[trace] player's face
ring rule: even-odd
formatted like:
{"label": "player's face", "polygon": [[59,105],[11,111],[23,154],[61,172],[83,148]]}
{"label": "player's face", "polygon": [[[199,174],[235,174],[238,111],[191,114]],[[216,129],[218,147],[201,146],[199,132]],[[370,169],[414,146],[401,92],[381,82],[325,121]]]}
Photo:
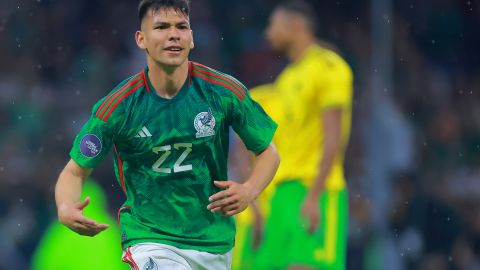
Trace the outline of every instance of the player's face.
{"label": "player's face", "polygon": [[291,34],[292,26],[289,22],[290,20],[289,14],[283,10],[277,8],[272,14],[269,21],[269,24],[266,30],[266,36],[272,48],[277,51],[284,54],[287,50],[290,43],[292,32]]}
{"label": "player's face", "polygon": [[149,57],[156,63],[166,66],[179,66],[187,60],[190,50],[194,47],[192,30],[191,30],[188,17],[184,14],[169,8],[167,9],[160,9],[155,12],[148,11],[142,23],[141,30],[136,32],[136,40],[139,47],[146,50]]}

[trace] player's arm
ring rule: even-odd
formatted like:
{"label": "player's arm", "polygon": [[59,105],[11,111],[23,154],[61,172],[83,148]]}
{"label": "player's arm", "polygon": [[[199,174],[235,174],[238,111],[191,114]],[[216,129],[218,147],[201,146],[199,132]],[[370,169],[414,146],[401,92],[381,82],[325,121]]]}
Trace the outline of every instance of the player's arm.
{"label": "player's arm", "polygon": [[319,214],[318,203],[319,197],[324,189],[326,180],[331,170],[334,161],[340,149],[341,141],[341,129],[342,109],[340,108],[325,110],[322,115],[323,123],[322,123],[324,132],[323,151],[321,161],[319,165],[318,174],[311,188],[308,193],[305,201],[302,207],[302,215],[309,218],[308,232],[312,233],[318,225],[320,212]]}
{"label": "player's arm", "polygon": [[251,198],[249,202],[251,202],[258,197],[258,196],[266,187],[270,183],[274,176],[278,168],[280,162],[280,158],[275,145],[272,141],[267,148],[261,153],[256,156],[253,166],[252,172],[247,180],[243,184],[249,192]]}
{"label": "player's arm", "polygon": [[336,54],[331,53],[326,56],[325,61],[329,61],[328,69],[324,69],[323,75],[323,80],[318,81],[317,89],[316,93],[318,98],[316,101],[321,110],[321,122],[318,124],[323,126],[324,135],[321,156],[321,161],[318,166],[317,175],[307,195],[302,207],[302,214],[310,219],[308,229],[310,233],[317,227],[321,210],[318,207],[318,199],[325,187],[325,183],[335,161],[342,147],[342,116],[351,105],[352,100],[353,78],[351,70],[347,63]]}
{"label": "player's arm", "polygon": [[322,122],[324,133],[323,150],[322,157],[319,168],[319,174],[314,182],[312,187],[309,193],[313,196],[318,197],[323,190],[327,177],[329,174],[332,167],[334,161],[340,150],[341,140],[342,111],[340,107],[335,109],[331,109],[323,112],[323,124]]}
{"label": "player's arm", "polygon": [[55,189],[55,196],[59,221],[67,227],[81,235],[93,236],[108,228],[108,225],[104,224],[99,224],[95,221],[83,215],[83,210],[88,204],[91,198],[87,197],[84,201],[80,201],[83,182],[90,174],[92,170],[81,167],[75,161],[71,159],[62,171],[57,181]]}
{"label": "player's arm", "polygon": [[256,156],[253,166],[252,172],[246,181],[241,184],[233,181],[215,181],[214,184],[219,187],[225,189],[209,197],[211,203],[206,207],[213,212],[218,212],[228,216],[231,216],[239,213],[246,209],[249,204],[251,204],[272,180],[278,168],[280,161],[279,155],[273,142],[272,141],[265,150],[258,154]]}

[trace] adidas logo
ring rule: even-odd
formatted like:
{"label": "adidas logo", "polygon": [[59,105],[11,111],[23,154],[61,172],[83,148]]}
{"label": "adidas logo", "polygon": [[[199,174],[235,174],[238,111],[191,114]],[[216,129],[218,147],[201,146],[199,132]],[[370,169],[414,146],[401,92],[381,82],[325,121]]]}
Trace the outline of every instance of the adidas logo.
{"label": "adidas logo", "polygon": [[151,137],[152,135],[146,127],[144,126],[135,136],[135,138],[140,138]]}

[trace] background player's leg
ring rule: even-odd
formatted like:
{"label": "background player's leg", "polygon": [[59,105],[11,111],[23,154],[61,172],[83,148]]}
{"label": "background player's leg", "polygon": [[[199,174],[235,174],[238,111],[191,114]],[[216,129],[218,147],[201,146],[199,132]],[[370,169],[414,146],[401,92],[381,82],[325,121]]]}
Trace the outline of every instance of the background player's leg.
{"label": "background player's leg", "polygon": [[[341,270],[345,269],[345,262],[347,226],[347,216],[348,212],[347,205],[347,192],[343,190],[341,191],[329,191],[323,192],[319,200],[320,216],[319,225],[312,235],[308,233],[305,226],[299,218],[291,233],[293,247],[291,254],[290,266],[289,270],[310,269],[335,270]],[[302,200],[300,200],[300,204],[296,206],[300,210]],[[305,188],[303,196],[307,196]]]}
{"label": "background player's leg", "polygon": [[254,253],[252,246],[252,220],[253,216],[252,211],[249,206],[246,210],[235,216],[236,227],[235,246],[233,250],[233,255],[232,270],[246,270],[253,269],[251,264],[252,264]]}
{"label": "background player's leg", "polygon": [[317,263],[317,265],[320,269],[331,270],[344,270],[346,266],[346,255],[348,216],[348,196],[346,190],[342,190],[338,191],[331,191],[325,192],[324,196],[320,203],[321,211],[325,214],[322,214],[323,221],[320,224],[322,225],[320,233],[321,237],[317,238],[319,247],[321,247],[314,250],[314,258]]}
{"label": "background player's leg", "polygon": [[296,216],[295,207],[291,206],[296,204],[291,201],[295,200],[297,192],[296,191],[296,181],[288,181],[278,185],[272,197],[270,212],[266,219],[263,238],[255,258],[254,269],[270,270],[285,269],[289,260],[288,255],[291,253],[290,234],[291,219]]}

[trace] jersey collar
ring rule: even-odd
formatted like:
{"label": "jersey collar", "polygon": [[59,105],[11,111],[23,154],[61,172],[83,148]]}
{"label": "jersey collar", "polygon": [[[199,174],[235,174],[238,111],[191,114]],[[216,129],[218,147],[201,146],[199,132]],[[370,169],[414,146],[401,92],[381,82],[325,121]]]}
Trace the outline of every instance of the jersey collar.
{"label": "jersey collar", "polygon": [[188,63],[188,74],[186,79],[178,93],[174,97],[170,99],[164,98],[160,96],[156,93],[155,89],[151,83],[151,82],[148,75],[148,67],[147,65],[143,71],[143,75],[145,79],[149,96],[153,98],[155,100],[162,103],[172,103],[177,101],[183,98],[187,93],[190,87],[191,75],[191,66],[192,64],[190,60]]}

